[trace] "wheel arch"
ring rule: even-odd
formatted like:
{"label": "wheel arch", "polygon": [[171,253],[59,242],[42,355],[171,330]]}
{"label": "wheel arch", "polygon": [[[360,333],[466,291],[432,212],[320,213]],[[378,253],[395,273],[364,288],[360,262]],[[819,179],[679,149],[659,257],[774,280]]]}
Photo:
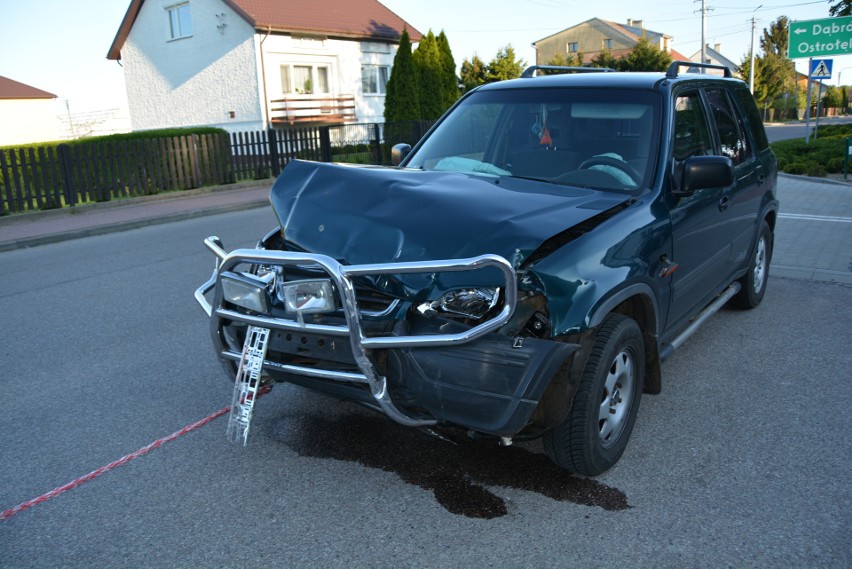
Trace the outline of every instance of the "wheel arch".
{"label": "wheel arch", "polygon": [[661,321],[655,295],[650,286],[643,283],[635,283],[620,290],[603,301],[596,309],[589,320],[590,328],[598,328],[609,314],[616,313],[624,315],[636,321],[643,335],[645,358],[645,380],[643,388],[644,393],[658,394],[661,390],[661,373],[658,340],[659,325]]}

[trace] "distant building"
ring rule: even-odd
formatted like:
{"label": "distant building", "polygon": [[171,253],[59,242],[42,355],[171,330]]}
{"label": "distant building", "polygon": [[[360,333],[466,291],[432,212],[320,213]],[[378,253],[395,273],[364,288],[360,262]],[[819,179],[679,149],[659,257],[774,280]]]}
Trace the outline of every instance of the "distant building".
{"label": "distant building", "polygon": [[376,0],[287,0],[132,0],[106,57],[120,61],[124,69],[131,121],[134,129],[205,125],[218,126],[234,131],[306,125],[382,121],[386,85],[402,31],[406,27],[413,43],[419,41],[422,34]]}
{"label": "distant building", "polygon": [[641,38],[645,37],[658,48],[671,54],[674,59],[686,60],[686,57],[671,49],[672,36],[645,29],[643,20],[629,20],[625,25],[597,18],[593,18],[586,21],[536,41],[532,44],[536,51],[536,64],[545,65],[559,54],[567,58],[581,55],[583,65],[588,64],[602,52],[607,51],[617,59],[631,52]]}
{"label": "distant building", "polygon": [[60,124],[56,116],[55,100],[56,95],[0,75],[0,146],[8,146],[58,140]]}
{"label": "distant building", "polygon": [[[708,63],[716,65],[721,65],[727,67],[734,76],[738,76],[740,69],[739,65],[721,54],[721,44],[717,43],[712,48],[708,45],[705,46],[705,59],[704,63]],[[692,61],[701,62],[701,51],[699,50],[689,58]]]}

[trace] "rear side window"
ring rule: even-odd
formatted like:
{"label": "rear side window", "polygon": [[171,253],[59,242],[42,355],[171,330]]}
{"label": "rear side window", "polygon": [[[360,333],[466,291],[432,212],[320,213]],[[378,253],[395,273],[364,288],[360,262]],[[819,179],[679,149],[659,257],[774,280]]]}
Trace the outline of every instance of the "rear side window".
{"label": "rear side window", "polygon": [[719,136],[720,150],[721,154],[730,158],[735,166],[745,162],[753,156],[745,131],[742,120],[734,108],[725,90],[719,89],[707,89],[707,96]]}
{"label": "rear side window", "polygon": [[736,89],[733,93],[738,103],[739,108],[743,111],[752,136],[753,142],[758,152],[766,150],[769,146],[769,144],[759,112],[752,96],[746,89]]}

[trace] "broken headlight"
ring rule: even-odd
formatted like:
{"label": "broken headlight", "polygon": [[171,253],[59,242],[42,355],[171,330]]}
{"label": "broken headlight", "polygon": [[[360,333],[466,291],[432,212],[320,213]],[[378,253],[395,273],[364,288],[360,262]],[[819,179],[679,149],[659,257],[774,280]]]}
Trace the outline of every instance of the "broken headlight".
{"label": "broken headlight", "polygon": [[499,302],[500,288],[466,288],[453,290],[446,293],[437,300],[419,308],[421,312],[425,314],[437,310],[450,314],[457,315],[478,320],[484,317]]}

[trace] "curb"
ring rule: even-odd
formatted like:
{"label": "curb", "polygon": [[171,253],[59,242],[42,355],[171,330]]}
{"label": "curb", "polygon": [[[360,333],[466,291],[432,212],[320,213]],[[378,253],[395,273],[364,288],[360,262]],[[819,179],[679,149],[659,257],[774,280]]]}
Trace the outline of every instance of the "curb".
{"label": "curb", "polygon": [[83,215],[102,210],[108,210],[125,207],[131,207],[153,203],[187,199],[216,193],[238,191],[259,188],[266,186],[270,187],[275,180],[271,179],[253,181],[217,186],[212,186],[151,195],[123,198],[97,203],[90,203],[56,209],[32,211],[10,215],[0,216],[0,227],[59,217],[78,215]]}
{"label": "curb", "polygon": [[852,187],[852,181],[837,180],[829,178],[813,177],[801,175],[795,175],[782,172],[779,172],[777,176],[782,177],[781,176],[797,180],[822,184],[836,185]]}
{"label": "curb", "polygon": [[100,235],[190,219],[263,207],[269,205],[267,200],[252,201],[205,208],[203,209],[173,213],[151,218],[132,220],[88,228],[84,228],[34,237],[23,238],[0,243],[0,252],[4,252],[87,237]]}

